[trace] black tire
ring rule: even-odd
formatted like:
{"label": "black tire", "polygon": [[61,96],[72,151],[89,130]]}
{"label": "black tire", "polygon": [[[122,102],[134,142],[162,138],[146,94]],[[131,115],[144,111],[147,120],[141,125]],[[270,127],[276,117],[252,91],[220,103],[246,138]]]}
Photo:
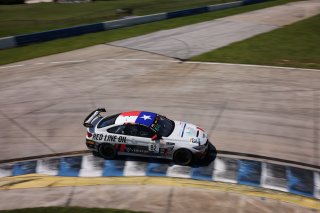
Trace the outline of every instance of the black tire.
{"label": "black tire", "polygon": [[117,151],[113,145],[109,144],[101,144],[99,147],[99,154],[105,159],[114,159],[117,155]]}
{"label": "black tire", "polygon": [[98,157],[102,157],[99,152],[95,151],[92,151],[92,155]]}
{"label": "black tire", "polygon": [[177,165],[182,165],[184,166],[189,165],[193,162],[193,158],[194,158],[192,153],[190,153],[192,152],[186,149],[180,149],[176,151],[175,152],[173,156],[173,159],[174,163],[179,164]]}

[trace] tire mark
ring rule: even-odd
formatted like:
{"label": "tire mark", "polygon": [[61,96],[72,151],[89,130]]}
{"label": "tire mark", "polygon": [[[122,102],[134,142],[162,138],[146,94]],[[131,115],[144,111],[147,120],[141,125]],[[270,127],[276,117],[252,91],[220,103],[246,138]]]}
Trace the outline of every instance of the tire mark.
{"label": "tire mark", "polygon": [[73,185],[71,189],[70,193],[67,200],[65,204],[65,208],[66,207],[70,206],[70,204],[72,200],[72,198],[74,194],[75,190],[75,186]]}
{"label": "tire mark", "polygon": [[228,101],[225,101],[219,111],[218,115],[214,121],[214,122],[211,128],[210,127],[210,132],[214,131],[218,124],[223,113],[227,107],[228,103]]}
{"label": "tire mark", "polygon": [[174,187],[171,187],[170,190],[167,202],[167,206],[165,212],[166,213],[170,213],[171,211],[172,203],[172,199],[173,195]]}
{"label": "tire mark", "polygon": [[28,134],[31,138],[35,139],[35,141],[42,145],[52,152],[55,153],[56,153],[55,150],[54,150],[46,144],[35,135],[29,131],[29,130],[25,128],[13,119],[9,117],[0,110],[0,114],[8,120],[13,124],[23,131],[24,132]]}

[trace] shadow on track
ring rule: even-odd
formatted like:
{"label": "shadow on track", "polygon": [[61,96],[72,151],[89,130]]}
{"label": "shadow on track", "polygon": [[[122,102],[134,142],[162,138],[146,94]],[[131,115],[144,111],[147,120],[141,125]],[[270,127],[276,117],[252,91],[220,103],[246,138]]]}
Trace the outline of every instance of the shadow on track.
{"label": "shadow on track", "polygon": [[[142,162],[151,163],[166,164],[171,166],[176,164],[171,160],[166,159],[150,158],[146,157],[122,156],[117,156],[116,158],[111,160],[109,158],[109,161],[129,161]],[[190,167],[195,168],[201,167],[205,167],[209,165],[215,160],[217,155],[217,151],[215,147],[210,143],[209,145],[208,152],[204,158],[202,159],[195,159],[191,165],[190,166]],[[98,153],[93,154],[98,157],[102,157],[98,155]]]}

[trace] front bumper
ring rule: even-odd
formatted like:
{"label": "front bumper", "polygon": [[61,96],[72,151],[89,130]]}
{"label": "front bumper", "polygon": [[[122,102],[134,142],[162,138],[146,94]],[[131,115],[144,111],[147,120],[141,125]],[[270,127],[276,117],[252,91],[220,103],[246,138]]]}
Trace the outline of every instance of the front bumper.
{"label": "front bumper", "polygon": [[211,142],[207,141],[203,147],[202,149],[196,149],[196,152],[194,152],[195,157],[202,159],[203,158],[208,154],[209,150],[209,143]]}

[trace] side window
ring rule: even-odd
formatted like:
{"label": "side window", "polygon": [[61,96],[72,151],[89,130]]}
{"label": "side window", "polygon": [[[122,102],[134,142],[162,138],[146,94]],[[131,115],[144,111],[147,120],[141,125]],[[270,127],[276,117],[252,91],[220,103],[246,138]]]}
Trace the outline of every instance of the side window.
{"label": "side window", "polygon": [[138,136],[141,137],[152,138],[155,134],[155,132],[154,132],[150,129],[144,126],[140,126],[139,131],[139,132]]}
{"label": "side window", "polygon": [[126,126],[124,125],[119,125],[121,126],[116,126],[108,129],[107,132],[117,134],[125,134],[125,132]]}
{"label": "side window", "polygon": [[127,135],[140,137],[151,138],[155,135],[155,132],[150,129],[146,127],[141,125],[136,125],[130,124],[128,125],[123,125],[112,127],[107,130],[107,132],[117,134]]}
{"label": "side window", "polygon": [[138,136],[138,134],[139,130],[138,125],[128,124],[130,125],[126,125],[125,131],[124,129],[126,135],[137,136]]}

